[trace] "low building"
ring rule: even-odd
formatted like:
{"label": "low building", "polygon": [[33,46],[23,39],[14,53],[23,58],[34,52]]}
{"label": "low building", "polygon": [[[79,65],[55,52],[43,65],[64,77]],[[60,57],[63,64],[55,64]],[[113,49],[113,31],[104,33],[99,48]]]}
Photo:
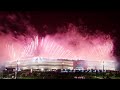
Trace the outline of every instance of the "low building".
{"label": "low building", "polygon": [[116,69],[115,64],[115,62],[109,62],[93,61],[79,60],[75,60],[59,59],[51,59],[43,58],[35,57],[37,58],[34,58],[30,59],[32,58],[21,60],[19,60],[19,64],[17,61],[13,61],[6,63],[5,67],[10,67],[8,68],[12,67],[10,68],[16,68],[18,66],[19,69],[24,69],[22,70],[27,69],[43,69],[41,70],[46,69],[72,69],[70,70],[75,69],[84,70],[91,69],[104,70],[102,69],[107,70],[114,70]]}

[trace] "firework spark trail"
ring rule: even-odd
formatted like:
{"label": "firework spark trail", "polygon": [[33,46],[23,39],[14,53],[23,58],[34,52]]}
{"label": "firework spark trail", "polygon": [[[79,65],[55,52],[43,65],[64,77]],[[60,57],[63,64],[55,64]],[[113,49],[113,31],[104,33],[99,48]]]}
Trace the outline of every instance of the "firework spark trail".
{"label": "firework spark trail", "polygon": [[46,39],[43,39],[42,42],[42,46],[41,47],[43,51],[43,55],[42,53],[43,56],[46,51],[46,47],[47,43]]}
{"label": "firework spark trail", "polygon": [[35,48],[34,41],[32,41],[30,45],[31,45],[30,50],[30,54],[29,52],[30,55],[33,54]]}
{"label": "firework spark trail", "polygon": [[58,44],[58,50],[56,51],[56,55],[58,58],[61,53],[60,52],[61,48]]}
{"label": "firework spark trail", "polygon": [[25,54],[26,49],[27,48],[23,47],[23,52],[21,52],[21,57],[20,58],[26,57],[26,52]]}
{"label": "firework spark trail", "polygon": [[13,60],[17,59],[16,52],[14,47],[13,44],[9,45],[9,43],[7,47],[8,49],[8,53],[10,60]]}
{"label": "firework spark trail", "polygon": [[26,51],[24,52],[26,52],[25,56],[27,56],[29,54],[31,45],[27,45],[29,46],[26,46]]}
{"label": "firework spark trail", "polygon": [[40,43],[41,46],[39,47],[41,51],[40,56],[42,56],[43,58],[45,51],[44,50],[45,46],[44,48],[45,42],[45,38],[43,36]]}
{"label": "firework spark trail", "polygon": [[29,54],[30,56],[31,45],[32,47],[31,42],[30,45],[28,45],[27,49],[28,47],[27,52],[29,52],[25,55],[27,55]]}
{"label": "firework spark trail", "polygon": [[[11,60],[14,59],[19,59],[24,58],[31,57],[31,58],[39,56],[40,57],[44,57],[54,59],[65,59],[76,60],[80,59],[92,61],[93,60],[97,61],[100,60],[108,60],[113,58],[111,58],[112,54],[111,52],[113,49],[113,41],[109,36],[101,34],[99,36],[99,33],[93,36],[88,34],[89,35],[84,36],[80,33],[77,32],[76,27],[73,26],[71,29],[71,27],[69,28],[68,26],[68,32],[64,33],[57,33],[53,35],[47,35],[44,37],[40,37],[40,36],[32,31],[34,29],[30,29],[29,27],[30,35],[31,36],[27,35],[22,37],[18,36],[20,38],[15,38],[11,35],[12,36],[10,41],[12,42],[10,43],[8,38],[7,36],[6,40],[4,39],[6,42],[7,43],[6,48],[7,47],[6,51],[6,55],[7,55],[7,53]],[[22,40],[24,39],[27,40],[22,42],[19,40]],[[33,36],[32,33],[33,32]],[[1,35],[0,37],[1,39]],[[32,39],[31,37],[32,35]],[[8,53],[7,51],[8,49]],[[25,43],[27,44],[24,44]]]}
{"label": "firework spark trail", "polygon": [[58,56],[62,57],[62,55],[64,48],[63,47],[59,47],[61,48],[60,53],[60,55]]}
{"label": "firework spark trail", "polygon": [[[115,61],[114,57],[112,53],[113,47],[113,41],[110,37],[110,35],[105,35],[107,34],[96,32],[95,30],[95,34],[93,31],[93,35],[89,34],[90,33],[83,30],[85,29],[81,30],[79,30],[78,25],[78,27],[72,24],[69,24],[66,29],[62,28],[64,33],[61,33],[47,34],[43,37],[39,37],[41,36],[40,33],[36,33],[37,31],[29,22],[25,22],[25,20],[20,20],[20,24],[19,21],[19,19],[17,20],[15,18],[11,19],[9,18],[11,22],[11,23],[15,23],[14,21],[18,21],[16,24],[20,25],[20,30],[22,26],[24,31],[24,26],[27,30],[21,34],[25,33],[23,34],[25,35],[20,35],[21,33],[19,35],[19,30],[16,30],[14,36],[14,30],[12,30],[12,28],[10,28],[11,30],[7,30],[10,32],[7,36],[7,34],[1,34],[1,29],[0,32],[0,41],[1,39],[0,48],[2,52],[4,53],[0,52],[0,56],[9,57],[11,61],[12,60],[16,60],[19,59],[26,58],[26,60],[30,57],[31,59],[38,56],[39,57],[44,57],[50,59],[48,58],[55,59],[64,59],[77,60],[79,59],[91,61],[99,61],[103,60],[108,61],[106,60],[111,60]],[[5,25],[5,29],[9,29],[9,27],[10,25]],[[7,44],[5,50],[4,48],[5,44]],[[1,43],[3,42],[4,40],[4,43]],[[6,58],[5,59],[6,61]]]}
{"label": "firework spark trail", "polygon": [[51,49],[50,53],[52,57],[53,58],[54,58],[53,55],[54,55],[53,52],[54,54],[56,43],[55,45],[53,41],[53,44],[51,45],[53,45]]}
{"label": "firework spark trail", "polygon": [[[81,52],[77,54],[79,55],[75,56],[74,57],[75,53],[74,55],[71,51],[64,48],[60,46],[52,40],[47,39],[49,38],[46,39],[46,37],[43,41],[43,37],[41,41],[42,42],[39,42],[38,36],[35,36],[33,41],[32,39],[29,45],[24,46],[23,51],[21,54],[23,54],[20,56],[25,57],[30,56],[30,55],[34,56],[34,52],[35,50],[39,50],[41,48],[43,49],[42,52],[43,56],[49,57],[49,59],[52,55],[52,58],[60,58],[75,59],[79,59],[83,58],[84,59],[88,59],[88,56],[89,58],[90,59],[89,55],[90,56],[94,56],[99,59],[100,59],[100,58],[105,56],[103,55],[107,53],[105,52],[110,52],[112,48],[112,45],[110,43],[106,43],[102,45],[97,45],[93,47],[92,46],[88,46],[87,52],[84,51],[84,47],[87,47],[85,46],[80,49]],[[11,48],[12,46],[11,50],[10,50],[13,56],[14,59],[16,56],[16,52],[14,51],[14,47],[12,44]],[[40,47],[39,47],[38,43],[40,43],[40,45],[42,46]],[[10,47],[8,44],[8,48],[10,49]],[[43,55],[43,51],[45,51],[44,53]]]}
{"label": "firework spark trail", "polygon": [[59,54],[60,58],[63,51],[63,47],[60,46]]}
{"label": "firework spark trail", "polygon": [[51,54],[54,59],[56,51],[57,50],[56,46],[57,46],[55,43],[51,51],[52,54]]}
{"label": "firework spark trail", "polygon": [[61,57],[65,58],[64,56],[65,52],[65,49],[63,47],[63,54],[62,52]]}
{"label": "firework spark trail", "polygon": [[[50,40],[48,38],[47,39],[45,38],[43,42],[43,39],[41,40],[41,46],[44,46],[42,48],[44,47],[44,49],[46,51],[46,54],[48,54],[48,57],[50,57],[51,52],[53,57],[54,56],[54,57],[58,57],[59,59],[60,55],[59,55],[59,58],[58,55],[61,50],[60,50],[59,44],[58,45],[57,44],[52,42],[52,41],[50,42]],[[88,52],[87,52],[89,55],[87,55],[87,56],[93,56],[94,57],[95,54],[97,58],[101,57],[103,53],[102,50],[103,49],[102,46],[100,47],[100,46],[96,47],[95,48],[93,47],[93,50],[90,49],[88,49]],[[66,58],[69,58],[69,53],[65,49],[63,51],[66,51],[66,52],[61,53],[62,56],[61,57],[66,57]],[[81,57],[80,55],[78,55],[74,58],[79,59]],[[86,54],[85,53],[82,54],[81,52],[82,58],[83,56],[86,56]],[[105,51],[106,49],[104,49],[104,52],[107,52],[107,51]],[[84,57],[84,59],[87,59],[86,57]],[[81,50],[83,52],[84,49],[83,50]],[[93,53],[91,53],[92,51]],[[101,55],[99,53],[101,53]],[[42,44],[44,44],[42,45]],[[44,42],[44,43],[43,43]],[[52,45],[53,44],[53,45]],[[91,47],[90,47],[91,48]],[[96,53],[95,53],[96,52]],[[45,53],[44,53],[45,54]],[[74,54],[73,54],[74,55]],[[64,56],[63,56],[64,55]],[[91,59],[92,59],[92,58]]]}
{"label": "firework spark trail", "polygon": [[42,36],[41,43],[41,48],[43,46],[44,38]]}
{"label": "firework spark trail", "polygon": [[54,50],[53,55],[55,58],[57,56],[57,52],[59,48],[60,47],[56,44],[54,45],[56,45]]}
{"label": "firework spark trail", "polygon": [[15,55],[15,50],[13,46],[13,43],[10,48],[9,46],[10,49],[11,47],[11,52],[13,57],[11,58],[14,60],[15,60],[16,54]]}
{"label": "firework spark trail", "polygon": [[56,53],[57,55],[57,57],[61,58],[61,54],[63,51],[62,52],[63,49],[59,46],[58,45],[58,49]]}
{"label": "firework spark trail", "polygon": [[24,53],[25,57],[29,54],[28,53],[29,44],[27,48],[25,45],[24,49]]}
{"label": "firework spark trail", "polygon": [[30,45],[26,46],[24,46],[21,58],[27,57],[29,54],[28,49],[29,51],[29,47]]}
{"label": "firework spark trail", "polygon": [[[49,40],[49,47],[48,52],[51,57],[51,50],[54,43],[53,42],[53,41],[50,42]],[[50,57],[49,56],[49,58],[50,58]]]}
{"label": "firework spark trail", "polygon": [[63,56],[66,60],[68,57],[67,56],[67,52],[66,49],[63,55]]}
{"label": "firework spark trail", "polygon": [[[46,39],[43,39],[41,49],[42,49],[42,53],[41,51],[40,56],[45,57],[46,57],[47,53],[46,48],[47,43]],[[45,54],[46,52],[46,56]]]}
{"label": "firework spark trail", "polygon": [[49,40],[47,39],[45,39],[45,45],[44,43],[45,50],[44,48],[45,52],[48,52],[48,48],[49,42],[48,44]]}
{"label": "firework spark trail", "polygon": [[72,54],[69,50],[69,52],[68,57],[71,58]]}
{"label": "firework spark trail", "polygon": [[38,46],[38,44],[39,40],[38,42],[38,36],[35,36],[34,39],[34,46],[36,50]]}
{"label": "firework spark trail", "polygon": [[11,52],[10,51],[9,44],[6,44],[6,48],[8,51],[8,58]]}
{"label": "firework spark trail", "polygon": [[71,60],[73,55],[74,56],[70,50],[68,56]]}
{"label": "firework spark trail", "polygon": [[63,47],[62,46],[60,57],[61,58],[64,52],[65,52]]}
{"label": "firework spark trail", "polygon": [[39,39],[37,35],[36,37],[36,45],[37,47],[39,43]]}
{"label": "firework spark trail", "polygon": [[53,52],[54,54],[56,43],[53,41],[52,40],[50,47],[49,53],[52,57],[54,55]]}
{"label": "firework spark trail", "polygon": [[46,46],[45,51],[48,52],[49,50],[49,41],[46,41],[46,45],[45,48]]}

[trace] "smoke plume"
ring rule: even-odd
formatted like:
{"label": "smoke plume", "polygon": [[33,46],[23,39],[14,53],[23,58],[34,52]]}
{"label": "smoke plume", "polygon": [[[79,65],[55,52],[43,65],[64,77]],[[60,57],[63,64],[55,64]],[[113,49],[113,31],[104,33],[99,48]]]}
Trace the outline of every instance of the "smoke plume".
{"label": "smoke plume", "polygon": [[[19,60],[27,58],[40,57],[50,58],[61,59],[79,60],[98,61],[116,61],[116,60],[113,54],[113,49],[114,45],[113,44],[113,40],[109,34],[106,34],[98,30],[95,30],[97,31],[91,33],[87,32],[88,30],[88,28],[81,25],[78,26],[74,24],[70,23],[69,23],[66,25],[56,28],[58,32],[56,32],[53,34],[49,34],[45,33],[43,38],[42,33],[38,32],[40,31],[34,25],[30,23],[28,19],[29,18],[28,16],[24,17],[18,14],[18,15],[13,14],[11,15],[7,14],[9,15],[3,16],[0,18],[2,22],[0,24],[0,51],[1,49],[0,56],[0,61],[6,61],[19,59]],[[45,25],[48,29],[50,28]],[[48,31],[43,31],[46,32]]]}

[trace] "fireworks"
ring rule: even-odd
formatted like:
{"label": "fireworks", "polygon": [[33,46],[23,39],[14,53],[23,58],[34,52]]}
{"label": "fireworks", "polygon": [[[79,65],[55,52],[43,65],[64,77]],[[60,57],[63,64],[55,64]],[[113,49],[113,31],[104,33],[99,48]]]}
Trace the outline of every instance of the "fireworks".
{"label": "fireworks", "polygon": [[2,59],[0,60],[21,60],[26,58],[43,57],[50,59],[64,59],[75,60],[79,60],[98,61],[115,61],[115,59],[112,52],[113,52],[113,41],[110,37],[110,35],[106,35],[102,33],[103,34],[96,33],[96,35],[91,35],[87,34],[83,35],[82,33],[78,32],[78,28],[74,25],[73,25],[70,27],[68,27],[68,32],[64,33],[57,33],[53,35],[48,34],[44,37],[42,37],[37,33],[36,32],[34,33],[35,30],[36,29],[31,26],[28,25],[26,26],[29,32],[28,35],[26,32],[23,37],[23,35],[16,36],[18,37],[16,39],[12,32],[6,35],[1,34],[0,39],[1,41],[0,46],[0,50],[4,52],[0,52],[0,56],[2,56]]}
{"label": "fireworks", "polygon": [[[79,37],[74,35],[74,37],[72,36],[70,37],[73,37],[71,41],[70,39],[72,38],[67,38],[66,35],[61,35],[61,39],[59,40],[55,38],[57,38],[56,35],[54,36],[47,35],[46,37],[42,38],[41,38],[37,35],[33,37],[35,38],[27,38],[27,41],[21,43],[20,41],[15,42],[11,41],[11,45],[10,43],[6,43],[5,42],[6,46],[7,53],[12,60],[30,57],[43,57],[57,59],[62,59],[79,60],[77,59],[86,60],[93,60],[91,61],[98,60],[113,60],[112,52],[113,48],[113,44],[111,39],[107,39],[106,41],[102,42],[102,38],[88,39],[82,39],[85,38],[79,35]],[[72,45],[68,43],[74,40],[78,40],[79,41],[74,41],[75,43],[77,42],[77,45],[71,46]],[[26,38],[25,36],[24,38]]]}

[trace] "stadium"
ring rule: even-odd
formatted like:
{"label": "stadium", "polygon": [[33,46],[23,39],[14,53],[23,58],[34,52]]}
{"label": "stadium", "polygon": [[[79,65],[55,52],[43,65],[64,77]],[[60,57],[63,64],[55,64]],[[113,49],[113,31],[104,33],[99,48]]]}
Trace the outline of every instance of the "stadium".
{"label": "stadium", "polygon": [[19,70],[24,70],[29,69],[38,70],[36,69],[43,70],[51,70],[56,69],[54,70],[61,69],[66,69],[75,70],[73,69],[77,70],[75,69],[80,70],[88,70],[92,69],[99,70],[114,70],[115,72],[116,68],[116,63],[112,61],[107,62],[105,61],[94,61],[80,60],[76,60],[60,59],[49,59],[41,57],[37,57],[33,58],[29,58],[24,60],[14,61],[10,61],[5,64],[5,67],[8,68],[17,68],[17,66]]}

